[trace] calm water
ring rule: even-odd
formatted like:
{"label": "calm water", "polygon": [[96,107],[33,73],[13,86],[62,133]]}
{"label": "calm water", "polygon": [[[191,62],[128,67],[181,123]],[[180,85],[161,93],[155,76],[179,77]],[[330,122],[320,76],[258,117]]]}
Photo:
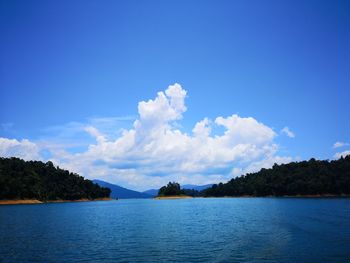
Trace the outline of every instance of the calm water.
{"label": "calm water", "polygon": [[350,199],[239,198],[233,199],[136,200],[124,200],[105,202],[63,203],[36,205],[22,205],[0,206],[0,262],[292,262],[350,262]]}

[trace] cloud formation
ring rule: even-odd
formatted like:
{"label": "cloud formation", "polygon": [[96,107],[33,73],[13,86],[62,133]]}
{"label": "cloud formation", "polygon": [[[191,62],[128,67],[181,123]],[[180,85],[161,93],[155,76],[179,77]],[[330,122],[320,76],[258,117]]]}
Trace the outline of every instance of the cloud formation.
{"label": "cloud formation", "polygon": [[11,139],[3,138],[0,137],[0,156],[3,157],[17,157],[21,158],[25,160],[32,160],[37,159],[35,160],[41,159],[40,155],[39,154],[39,147],[34,143],[26,139],[19,141],[15,139]]}
{"label": "cloud formation", "polygon": [[[113,178],[105,178],[106,174],[115,175],[115,179],[122,184],[131,184],[135,187],[140,187],[139,183],[159,186],[170,180],[175,180],[181,183],[207,183],[230,179],[234,175],[248,171],[253,171],[270,166],[275,162],[280,163],[290,161],[289,157],[276,156],[278,147],[273,141],[277,134],[271,128],[250,117],[244,118],[234,114],[227,117],[218,116],[213,122],[207,118],[195,123],[191,134],[184,133],[175,127],[174,122],[180,120],[187,109],[185,105],[185,100],[187,93],[179,84],[174,84],[163,92],[159,92],[154,100],[141,101],[138,106],[139,115],[131,129],[123,131],[121,136],[115,140],[108,140],[94,127],[87,127],[86,131],[96,139],[96,144],[91,144],[86,152],[69,156],[64,163],[59,157],[56,161],[67,167],[72,163],[78,167],[82,159],[85,169],[84,174],[90,173],[85,168],[90,167],[97,167],[102,178],[111,180]],[[223,127],[225,131],[220,135],[212,135],[211,130],[214,125]],[[91,164],[86,166],[86,162]]]}
{"label": "cloud formation", "polygon": [[290,138],[295,138],[295,135],[287,126],[285,127],[281,130],[281,133],[283,133],[289,137]]}
{"label": "cloud formation", "polygon": [[346,151],[336,153],[334,156],[335,159],[340,159],[342,157],[347,157],[345,156],[350,155],[350,150],[346,150]]}
{"label": "cloud formation", "polygon": [[[187,109],[185,103],[187,92],[178,83],[168,87],[165,91],[158,92],[154,99],[138,102],[138,117],[134,122],[132,128],[123,130],[120,136],[115,139],[110,139],[92,125],[85,127],[85,131],[95,139],[95,143],[89,145],[86,151],[79,153],[71,153],[64,149],[54,148],[50,150],[52,154],[51,160],[60,166],[82,174],[89,178],[99,178],[125,186],[140,189],[162,186],[172,179],[181,183],[199,184],[216,183],[220,181],[226,181],[233,177],[249,172],[256,171],[263,167],[270,167],[275,163],[282,163],[291,161],[291,157],[278,156],[278,145],[273,142],[277,135],[271,128],[251,117],[241,117],[235,114],[225,117],[219,116],[213,120],[206,118],[197,122],[189,134],[181,131],[176,123],[181,120]],[[221,134],[212,134],[213,127],[221,127],[225,131]],[[294,134],[285,127],[288,132],[294,136]],[[24,141],[34,147],[32,143]]]}
{"label": "cloud formation", "polygon": [[339,142],[339,141],[335,143],[334,142],[333,149],[340,148],[346,146],[350,145],[349,144],[344,142]]}

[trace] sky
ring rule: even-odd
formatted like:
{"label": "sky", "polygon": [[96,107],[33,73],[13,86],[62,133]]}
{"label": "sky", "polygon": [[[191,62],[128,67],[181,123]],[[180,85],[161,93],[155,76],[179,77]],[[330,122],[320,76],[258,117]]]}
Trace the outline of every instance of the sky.
{"label": "sky", "polygon": [[36,1],[0,0],[0,156],[7,157],[14,156],[30,160],[53,161],[55,165],[78,173],[89,179],[100,179],[138,190],[160,187],[170,181],[176,181],[182,184],[202,184],[224,182],[236,176],[270,167],[275,163],[283,163],[313,158],[333,160],[350,153],[350,123],[348,119],[350,96],[350,1],[269,1],[160,1]]}

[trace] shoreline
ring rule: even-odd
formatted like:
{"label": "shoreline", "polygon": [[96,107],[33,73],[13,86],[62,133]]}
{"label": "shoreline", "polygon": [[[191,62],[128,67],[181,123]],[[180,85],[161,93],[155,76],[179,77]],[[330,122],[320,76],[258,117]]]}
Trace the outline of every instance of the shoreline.
{"label": "shoreline", "polygon": [[194,197],[190,196],[159,196],[161,197],[157,196],[159,197],[155,197],[152,199],[159,200],[168,200],[183,199],[189,199]]}
{"label": "shoreline", "polygon": [[322,195],[316,194],[318,195],[291,195],[273,196],[274,195],[266,196],[253,196],[249,195],[235,196],[222,196],[218,197],[214,196],[202,197],[194,197],[197,198],[349,198],[350,196],[350,195],[334,195],[328,194]]}
{"label": "shoreline", "polygon": [[[251,196],[247,195],[241,196],[223,196],[219,197],[211,196],[205,197],[197,196],[199,197],[185,196],[169,196],[155,197],[150,199],[157,200],[171,200],[201,198],[317,198],[315,199],[324,198],[350,198],[350,195],[335,195],[327,194],[325,195],[298,195],[290,196],[292,195],[278,196]],[[4,200],[0,200],[0,205],[10,205],[33,204],[40,204],[57,203],[80,202],[104,201],[117,200],[113,198],[98,198],[96,199],[89,199],[67,200],[55,200],[41,201],[37,199],[26,199]],[[134,199],[139,199],[138,197]],[[145,198],[140,198],[143,199]]]}
{"label": "shoreline", "polygon": [[37,204],[56,203],[77,202],[81,202],[100,201],[108,201],[115,200],[112,198],[99,198],[95,199],[87,199],[69,200],[54,200],[42,201],[35,199],[25,199],[7,200],[0,200],[0,205],[8,205],[27,204]]}
{"label": "shoreline", "polygon": [[274,196],[253,196],[249,195],[235,196],[222,196],[218,197],[214,196],[207,196],[209,197],[199,196],[195,197],[189,196],[173,196],[155,197],[152,199],[159,200],[169,200],[174,199],[172,200],[181,199],[186,199],[195,198],[193,199],[200,198],[350,198],[350,195],[338,195],[326,194],[322,195],[316,194],[318,195],[294,195]]}

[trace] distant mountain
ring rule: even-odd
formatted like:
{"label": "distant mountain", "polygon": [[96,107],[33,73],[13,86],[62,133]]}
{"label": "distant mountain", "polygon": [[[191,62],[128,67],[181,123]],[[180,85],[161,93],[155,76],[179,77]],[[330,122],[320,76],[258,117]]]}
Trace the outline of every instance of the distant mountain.
{"label": "distant mountain", "polygon": [[153,197],[158,195],[158,193],[159,189],[151,189],[147,190],[141,193],[144,193],[149,195]]}
{"label": "distant mountain", "polygon": [[122,187],[114,184],[111,184],[107,182],[100,180],[94,180],[92,181],[102,187],[106,187],[110,189],[111,189],[111,195],[109,195],[113,198],[127,199],[130,198],[151,198],[154,196],[144,193],[143,193],[125,188]]}
{"label": "distant mountain", "polygon": [[194,185],[189,184],[185,185],[182,185],[181,188],[184,189],[193,189],[199,191],[201,191],[208,188],[212,187],[213,184],[201,185]]}
{"label": "distant mountain", "polygon": [[[193,189],[199,191],[201,191],[208,188],[212,187],[213,184],[201,185],[194,185],[189,184],[181,186],[181,189],[188,189],[192,190]],[[148,190],[141,193],[143,193],[147,194],[153,197],[158,195],[158,193],[159,189],[150,189]]]}

